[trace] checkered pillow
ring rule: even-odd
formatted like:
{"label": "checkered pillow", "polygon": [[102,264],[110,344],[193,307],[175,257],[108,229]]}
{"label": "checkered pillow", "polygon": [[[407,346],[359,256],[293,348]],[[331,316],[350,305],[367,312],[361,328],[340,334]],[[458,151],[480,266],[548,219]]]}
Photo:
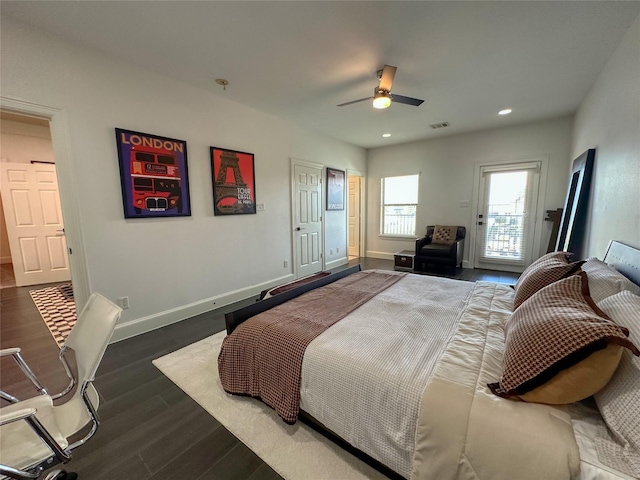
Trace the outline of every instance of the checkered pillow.
{"label": "checkered pillow", "polygon": [[435,225],[434,232],[432,238],[432,243],[437,244],[443,244],[450,245],[456,242],[456,237],[458,226],[447,226]]}
{"label": "checkered pillow", "polygon": [[514,310],[518,308],[521,304],[540,289],[572,274],[578,270],[583,261],[569,263],[568,259],[573,254],[566,252],[553,252],[545,255],[532,263],[520,276],[515,286]]}
{"label": "checkered pillow", "polygon": [[[583,271],[541,289],[519,307],[505,325],[505,350],[503,364],[503,372],[500,382],[488,385],[494,394],[507,398],[517,397],[541,386],[563,371],[584,360],[593,353],[606,348],[609,343],[620,345],[640,356],[639,350],[628,340],[628,330],[612,322],[593,302],[589,296],[587,276]],[[600,378],[592,385],[586,386],[582,393],[584,399],[591,395],[607,383]],[[615,366],[603,366],[613,374],[620,357],[618,354]],[[543,403],[553,403],[538,398]],[[576,401],[576,397],[569,400]]]}
{"label": "checkered pillow", "polygon": [[640,297],[640,287],[632,282],[613,267],[595,257],[591,257],[581,266],[582,270],[587,273],[589,281],[589,287],[591,296],[596,304],[608,297],[616,294],[622,291],[627,290]]}

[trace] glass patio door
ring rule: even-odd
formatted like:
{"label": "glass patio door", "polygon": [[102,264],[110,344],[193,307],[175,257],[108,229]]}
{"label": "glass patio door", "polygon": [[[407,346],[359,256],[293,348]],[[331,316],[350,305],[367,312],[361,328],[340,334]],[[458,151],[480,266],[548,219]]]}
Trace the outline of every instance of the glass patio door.
{"label": "glass patio door", "polygon": [[525,164],[499,165],[481,167],[476,238],[478,239],[477,244],[475,267],[520,272],[531,263],[538,195],[540,168],[539,161]]}

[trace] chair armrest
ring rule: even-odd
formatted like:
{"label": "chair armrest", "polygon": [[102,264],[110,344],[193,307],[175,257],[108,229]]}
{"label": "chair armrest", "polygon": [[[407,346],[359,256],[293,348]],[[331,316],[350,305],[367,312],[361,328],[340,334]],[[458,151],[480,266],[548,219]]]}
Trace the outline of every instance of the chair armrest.
{"label": "chair armrest", "polygon": [[3,425],[28,418],[34,416],[38,411],[34,408],[24,408],[9,412],[4,412],[0,411],[0,425]]}
{"label": "chair armrest", "polygon": [[11,356],[15,361],[24,374],[31,382],[39,393],[43,395],[48,395],[47,391],[38,379],[21,355],[21,349],[17,347],[13,348],[3,349],[0,352],[0,358],[7,356]]}
{"label": "chair armrest", "polygon": [[16,347],[12,348],[2,349],[0,351],[0,357],[4,357],[5,356],[19,354],[21,351],[21,349]]}
{"label": "chair armrest", "polygon": [[416,240],[415,253],[419,254],[420,249],[425,245],[430,244],[432,240],[432,236],[425,236]]}

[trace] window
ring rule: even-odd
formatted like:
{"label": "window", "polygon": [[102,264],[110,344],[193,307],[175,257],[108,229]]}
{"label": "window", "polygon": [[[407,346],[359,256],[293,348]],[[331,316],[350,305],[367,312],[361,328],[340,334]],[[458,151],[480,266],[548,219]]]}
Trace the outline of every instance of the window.
{"label": "window", "polygon": [[385,177],[381,179],[381,212],[380,235],[403,236],[415,236],[416,224],[416,212],[418,200],[418,193],[419,175],[413,175],[390,177]]}

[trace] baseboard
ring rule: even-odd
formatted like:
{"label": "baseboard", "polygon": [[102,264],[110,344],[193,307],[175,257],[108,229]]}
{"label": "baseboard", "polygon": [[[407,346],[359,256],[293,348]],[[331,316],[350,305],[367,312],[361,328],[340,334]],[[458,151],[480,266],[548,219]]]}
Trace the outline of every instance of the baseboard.
{"label": "baseboard", "polygon": [[115,343],[192,317],[204,313],[209,312],[257,295],[262,291],[294,280],[293,273],[270,281],[226,293],[196,302],[123,323],[116,326],[110,343]]}
{"label": "baseboard", "polygon": [[366,254],[367,257],[376,258],[381,259],[392,260],[394,259],[394,255],[393,253],[383,252],[371,251],[367,251]]}
{"label": "baseboard", "polygon": [[349,260],[346,256],[326,263],[325,266],[325,270],[329,270],[343,265],[348,264]]}

